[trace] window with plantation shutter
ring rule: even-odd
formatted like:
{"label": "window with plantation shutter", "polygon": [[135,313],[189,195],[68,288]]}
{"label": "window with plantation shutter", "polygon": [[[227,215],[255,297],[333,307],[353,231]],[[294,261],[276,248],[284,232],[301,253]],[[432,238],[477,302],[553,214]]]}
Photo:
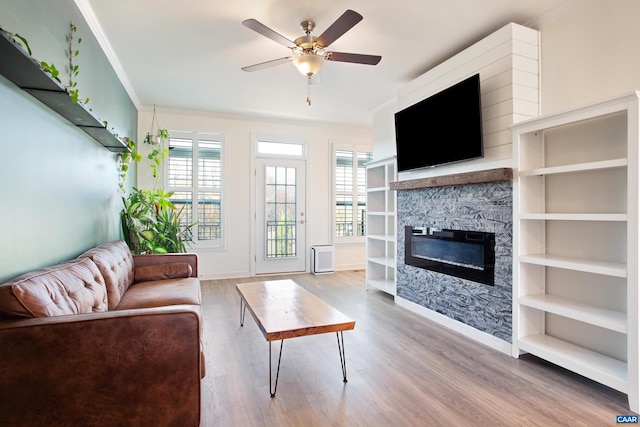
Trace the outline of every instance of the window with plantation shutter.
{"label": "window with plantation shutter", "polygon": [[366,198],[366,180],[365,163],[372,161],[372,153],[366,148],[354,146],[336,145],[334,151],[334,237],[335,241],[356,241],[365,236]]}
{"label": "window with plantation shutter", "polygon": [[172,132],[172,136],[169,140],[169,155],[166,178],[167,184],[167,191],[173,192],[171,199],[180,214],[181,225],[184,230],[191,224],[195,224],[191,230],[191,237],[196,244],[210,246],[221,246],[223,235],[222,195],[223,191],[222,169],[223,135],[218,134],[195,132]]}

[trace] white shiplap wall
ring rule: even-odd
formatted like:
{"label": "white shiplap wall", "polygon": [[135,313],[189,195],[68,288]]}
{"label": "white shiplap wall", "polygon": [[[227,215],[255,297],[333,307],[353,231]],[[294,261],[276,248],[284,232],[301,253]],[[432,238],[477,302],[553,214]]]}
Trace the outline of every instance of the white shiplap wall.
{"label": "white shiplap wall", "polygon": [[417,171],[407,172],[399,174],[399,180],[441,175],[500,167],[511,167],[512,163],[511,125],[517,122],[539,116],[539,32],[514,23],[510,23],[430,70],[403,87],[398,92],[396,112],[401,110],[446,88],[472,75],[479,73],[481,82],[484,146],[485,157],[481,159]]}
{"label": "white shiplap wall", "polygon": [[[513,167],[511,126],[517,122],[539,116],[539,32],[517,24],[510,23],[441,64],[435,67],[399,90],[395,111],[401,110],[446,88],[476,73],[480,73],[483,123],[484,158],[465,162],[408,172],[399,172],[398,181],[503,167]],[[506,354],[511,352],[511,344],[398,296],[394,300],[400,305],[460,333]]]}

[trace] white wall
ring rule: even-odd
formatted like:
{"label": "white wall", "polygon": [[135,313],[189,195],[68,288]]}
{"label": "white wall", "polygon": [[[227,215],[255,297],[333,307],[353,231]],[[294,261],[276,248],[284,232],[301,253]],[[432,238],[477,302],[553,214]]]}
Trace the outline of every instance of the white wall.
{"label": "white wall", "polygon": [[394,114],[397,110],[397,101],[394,99],[377,108],[373,113],[373,161],[386,159],[396,155],[395,140]]}
{"label": "white wall", "polygon": [[[428,71],[399,89],[396,101],[379,108],[374,117],[375,148],[384,153],[395,152],[395,135],[393,114],[441,91],[475,74],[479,74],[481,95],[483,131],[484,157],[476,160],[399,173],[398,180],[402,180],[501,167],[511,167],[512,150],[510,126],[515,122],[535,117],[539,114],[538,96],[539,80],[539,32],[516,23],[510,23]],[[416,135],[415,144],[426,144],[420,135]],[[381,141],[386,140],[391,142],[386,145]],[[430,131],[426,125],[425,132]]]}
{"label": "white wall", "polygon": [[[119,215],[122,204],[118,187],[118,166],[116,155],[106,149],[73,124],[4,77],[0,75],[0,191],[2,198],[0,205],[0,222],[3,226],[0,250],[0,282],[28,271],[72,258],[94,245],[121,238]],[[56,64],[64,81],[64,65],[68,60],[65,55],[68,48],[66,38],[70,21],[77,26],[77,36],[83,39],[77,62],[79,66],[78,87],[82,98],[89,97],[93,114],[101,120],[107,120],[122,135],[133,135],[136,130],[136,109],[113,71],[73,0],[42,1],[2,0],[0,4],[0,24],[4,30],[17,33],[28,39],[34,57]]]}
{"label": "white wall", "polygon": [[548,17],[540,19],[536,26],[541,32],[542,60],[542,114],[550,114],[618,96],[636,90],[640,89],[640,27],[637,22],[640,17],[640,2],[636,0],[573,0],[564,9]]}
{"label": "white wall", "polygon": [[[640,27],[637,22],[640,15],[640,0],[569,0],[564,6],[524,25],[540,31],[541,56],[540,61],[540,107],[542,115],[554,113],[615,97],[640,89]],[[395,152],[393,133],[392,109],[387,104],[374,113],[375,157],[381,158]]]}
{"label": "white wall", "polygon": [[[199,270],[203,279],[250,276],[252,268],[252,239],[251,230],[253,215],[251,211],[253,179],[251,143],[253,135],[271,136],[306,141],[308,149],[307,164],[307,257],[307,271],[309,267],[310,245],[332,244],[331,228],[332,214],[332,184],[331,171],[333,162],[331,148],[332,143],[372,145],[371,129],[339,126],[291,121],[278,121],[254,117],[216,115],[211,113],[181,110],[166,110],[156,108],[159,126],[170,130],[217,132],[225,134],[226,161],[224,174],[225,182],[225,248],[213,250],[193,249],[199,256]],[[335,246],[335,270],[362,269],[365,263],[365,248],[363,244]],[[152,110],[140,111],[138,126],[139,132],[138,141],[142,141],[151,124]],[[153,188],[154,182],[149,168],[142,163],[138,170],[138,187]]]}

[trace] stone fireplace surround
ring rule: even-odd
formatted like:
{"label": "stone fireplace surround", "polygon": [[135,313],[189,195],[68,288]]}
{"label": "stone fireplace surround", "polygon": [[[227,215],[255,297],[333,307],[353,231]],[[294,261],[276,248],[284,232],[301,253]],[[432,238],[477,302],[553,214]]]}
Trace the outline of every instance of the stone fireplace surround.
{"label": "stone fireplace surround", "polygon": [[[397,191],[397,302],[442,323],[454,324],[463,325],[462,329],[477,331],[481,341],[489,341],[489,346],[510,348],[512,333],[512,215],[513,211],[512,170],[508,168],[490,170],[391,183],[391,188]],[[404,254],[405,226],[421,226],[490,232],[495,233],[496,242],[495,287],[404,264]]]}

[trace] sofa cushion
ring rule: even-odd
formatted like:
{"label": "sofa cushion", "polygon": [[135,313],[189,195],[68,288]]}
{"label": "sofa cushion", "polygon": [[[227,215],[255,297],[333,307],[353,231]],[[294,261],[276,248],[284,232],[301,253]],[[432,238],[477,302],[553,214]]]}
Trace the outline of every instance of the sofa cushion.
{"label": "sofa cushion", "polygon": [[91,249],[80,255],[80,258],[90,258],[97,266],[104,278],[107,290],[108,302],[109,310],[113,310],[119,303],[122,296],[127,290],[134,280],[134,268],[133,257],[127,245],[124,241],[120,240],[102,244]]}
{"label": "sofa cushion", "polygon": [[44,317],[107,311],[108,307],[106,286],[103,277],[94,263],[89,259],[77,259],[71,261],[33,271],[20,276],[0,286],[0,319],[7,319]]}
{"label": "sofa cushion", "polygon": [[115,310],[120,310],[157,307],[186,304],[191,305],[201,305],[201,296],[199,279],[195,278],[183,278],[181,279],[174,279],[158,280],[136,283],[129,288],[122,298]]}
{"label": "sofa cushion", "polygon": [[167,279],[182,278],[187,278],[191,276],[192,272],[191,266],[185,262],[176,262],[174,263],[170,263],[137,267],[135,269],[135,282],[141,282]]}

